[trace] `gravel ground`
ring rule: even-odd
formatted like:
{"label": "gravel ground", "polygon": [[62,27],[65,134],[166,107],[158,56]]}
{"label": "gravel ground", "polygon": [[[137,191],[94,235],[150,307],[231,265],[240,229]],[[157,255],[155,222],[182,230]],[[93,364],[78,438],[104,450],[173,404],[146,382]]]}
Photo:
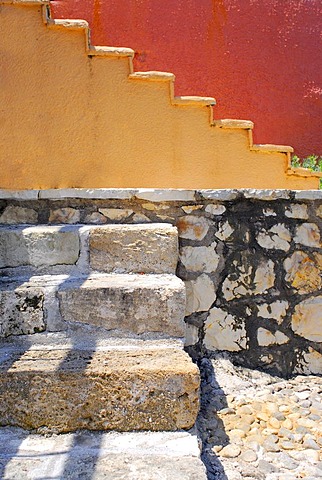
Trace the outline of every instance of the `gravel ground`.
{"label": "gravel ground", "polygon": [[209,480],[293,480],[297,479],[316,480],[322,477],[322,376],[297,376],[287,380],[254,370],[234,366],[227,355],[219,354],[211,359],[202,359],[199,366],[202,374],[202,403],[198,423],[198,428],[203,444],[203,452],[202,457],[207,467]]}

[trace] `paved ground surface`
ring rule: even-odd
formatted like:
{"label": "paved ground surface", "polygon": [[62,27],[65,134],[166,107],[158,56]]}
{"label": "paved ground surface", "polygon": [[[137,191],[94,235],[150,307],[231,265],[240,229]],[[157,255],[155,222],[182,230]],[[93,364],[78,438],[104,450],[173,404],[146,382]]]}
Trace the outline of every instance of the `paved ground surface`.
{"label": "paved ground surface", "polygon": [[206,480],[206,474],[204,466],[200,460],[197,437],[186,432],[106,433],[77,432],[73,434],[55,435],[38,435],[29,433],[21,429],[7,427],[0,429],[0,478],[4,480],[142,480]]}
{"label": "paved ground surface", "polygon": [[208,480],[294,480],[299,479],[316,480],[322,477],[322,377],[312,376],[297,376],[289,380],[283,379],[259,372],[233,366],[228,357],[218,356],[214,360],[203,359],[201,366],[203,380],[202,405],[198,424],[203,443],[203,459],[208,467]]}

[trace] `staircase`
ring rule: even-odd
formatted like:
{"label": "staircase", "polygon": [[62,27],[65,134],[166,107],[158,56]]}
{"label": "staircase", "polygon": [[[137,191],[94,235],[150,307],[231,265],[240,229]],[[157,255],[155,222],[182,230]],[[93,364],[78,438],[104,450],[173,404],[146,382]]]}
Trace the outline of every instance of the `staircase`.
{"label": "staircase", "polygon": [[[84,478],[77,468],[50,478],[77,478],[186,479],[205,478],[204,468],[196,455],[196,437],[180,430],[193,428],[199,408],[199,372],[183,349],[185,298],[184,284],[175,274],[178,255],[177,229],[168,224],[130,225],[113,225],[101,226],[75,225],[4,225],[0,227],[0,384],[0,425],[8,428],[0,431],[0,437],[5,439],[0,452],[0,461],[11,459],[2,472],[1,479],[38,478],[31,458],[38,455],[43,475],[46,464],[40,449],[47,448],[45,456],[52,455],[71,435],[69,456],[79,467],[82,456],[103,457],[96,477],[91,469]],[[23,477],[15,473],[20,454],[31,461],[23,466],[28,473]],[[21,441],[24,454],[12,452],[12,441],[16,445],[22,435],[28,438]],[[124,451],[118,447],[118,459],[113,467],[110,456],[115,454],[115,443],[128,445]],[[54,434],[53,441],[42,444],[39,434]],[[131,451],[133,457],[128,466],[117,463]],[[141,458],[140,469],[134,475],[132,467]],[[175,458],[178,463],[173,471],[168,464]],[[18,427],[37,434],[21,433]],[[66,460],[58,456],[61,467]]]}
{"label": "staircase", "polygon": [[134,51],[128,48],[96,46],[91,45],[88,23],[82,20],[55,20],[51,17],[49,0],[0,0],[1,55],[0,72],[2,81],[0,92],[1,115],[0,158],[2,167],[0,188],[10,189],[81,188],[171,188],[197,189],[240,188],[281,189],[318,189],[320,175],[304,169],[292,169],[290,162],[292,148],[287,146],[253,144],[252,137],[253,122],[241,120],[215,120],[213,114],[214,98],[194,96],[175,96],[174,75],[166,72],[133,72]]}

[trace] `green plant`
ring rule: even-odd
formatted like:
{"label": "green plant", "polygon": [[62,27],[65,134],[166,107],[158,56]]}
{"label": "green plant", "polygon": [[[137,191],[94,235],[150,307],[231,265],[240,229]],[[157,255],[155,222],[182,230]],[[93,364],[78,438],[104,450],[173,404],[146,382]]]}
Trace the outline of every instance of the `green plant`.
{"label": "green plant", "polygon": [[[307,168],[311,170],[312,171],[318,172],[322,172],[322,156],[314,155],[314,154],[302,159],[295,155],[292,157],[292,161],[291,163],[292,167],[299,168],[297,167]],[[320,189],[322,189],[322,177],[320,180]]]}

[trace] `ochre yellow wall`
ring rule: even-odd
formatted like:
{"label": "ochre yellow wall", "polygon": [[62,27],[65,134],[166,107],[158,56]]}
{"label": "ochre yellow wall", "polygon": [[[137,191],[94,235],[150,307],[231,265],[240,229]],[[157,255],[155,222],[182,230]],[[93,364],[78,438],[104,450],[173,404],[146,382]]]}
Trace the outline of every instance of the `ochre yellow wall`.
{"label": "ochre yellow wall", "polygon": [[1,167],[0,188],[15,189],[81,187],[97,188],[101,187],[212,188],[272,188],[305,189],[318,188],[318,178],[305,171],[294,174],[289,169],[289,149],[285,148],[286,153],[278,152],[274,146],[252,147],[250,123],[237,124],[233,122],[212,124],[212,108],[201,103],[212,103],[206,99],[195,105],[191,99],[181,100],[181,104],[175,105],[172,77],[151,77],[143,80],[140,76],[129,77],[132,67],[131,56],[117,56],[117,52],[88,51],[87,30],[85,25],[69,23],[44,23],[46,8],[41,1],[0,0],[1,59],[0,70],[0,153]]}
{"label": "ochre yellow wall", "polygon": [[214,95],[218,101],[214,110],[216,118],[249,118],[255,122],[254,138],[256,142],[285,143],[295,147],[295,153],[301,157],[322,153],[321,119],[322,107],[321,71],[318,58],[322,47],[321,25],[322,2],[317,0],[138,0],[55,0],[51,2],[54,18],[82,18],[88,20],[92,29],[91,37],[94,44],[132,46],[137,52],[134,61],[135,70],[170,70],[176,73],[176,93],[183,95]]}

